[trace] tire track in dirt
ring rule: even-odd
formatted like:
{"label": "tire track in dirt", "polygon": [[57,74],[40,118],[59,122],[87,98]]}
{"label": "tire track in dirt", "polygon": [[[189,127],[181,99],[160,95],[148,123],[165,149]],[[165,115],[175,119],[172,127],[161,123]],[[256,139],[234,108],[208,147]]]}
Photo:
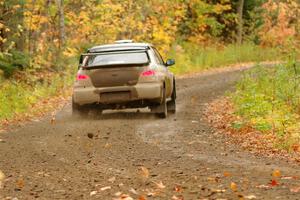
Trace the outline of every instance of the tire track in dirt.
{"label": "tire track in dirt", "polygon": [[[299,166],[284,161],[252,155],[238,146],[230,143],[225,135],[216,134],[202,118],[202,114],[206,104],[219,96],[232,89],[242,72],[236,70],[196,76],[177,80],[178,92],[178,111],[175,115],[171,115],[166,119],[158,119],[144,109],[137,113],[135,111],[107,112],[100,116],[92,115],[87,119],[72,118],[70,105],[66,106],[62,111],[58,112],[55,123],[51,124],[51,116],[40,121],[26,125],[20,129],[4,133],[1,137],[5,142],[0,144],[0,169],[6,177],[0,190],[0,199],[118,199],[122,193],[127,194],[136,199],[142,196],[146,199],[197,199],[238,199],[242,197],[246,198],[267,199],[299,199],[299,194],[289,189],[300,186],[299,179],[300,175]],[[274,169],[279,169],[286,180],[277,177],[276,181],[281,185],[271,187],[268,183],[275,178],[271,176]],[[146,178],[141,171],[141,167],[147,169]],[[232,189],[232,181],[237,185],[237,191]],[[108,186],[108,189],[100,190]]]}

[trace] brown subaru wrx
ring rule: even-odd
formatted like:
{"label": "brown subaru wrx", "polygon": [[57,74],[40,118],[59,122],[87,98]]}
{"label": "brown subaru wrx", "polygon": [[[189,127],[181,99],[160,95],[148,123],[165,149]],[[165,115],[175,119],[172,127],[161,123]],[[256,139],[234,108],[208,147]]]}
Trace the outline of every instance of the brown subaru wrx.
{"label": "brown subaru wrx", "polygon": [[96,109],[101,112],[105,109],[142,108],[149,107],[153,113],[156,113],[163,118],[167,117],[168,112],[175,113],[176,109],[176,94],[175,77],[167,68],[176,62],[172,59],[168,59],[165,63],[160,54],[153,45],[145,43],[134,43],[130,41],[117,41],[115,44],[96,46],[88,50],[85,54],[81,55],[79,68],[73,90],[72,103],[72,108],[73,114],[85,115],[92,109]]}

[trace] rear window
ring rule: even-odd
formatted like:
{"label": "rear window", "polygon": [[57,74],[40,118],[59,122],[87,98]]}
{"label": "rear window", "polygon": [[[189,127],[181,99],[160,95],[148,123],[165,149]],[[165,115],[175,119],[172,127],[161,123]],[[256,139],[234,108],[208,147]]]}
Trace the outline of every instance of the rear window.
{"label": "rear window", "polygon": [[148,56],[146,52],[126,52],[128,53],[122,52],[118,53],[109,53],[105,54],[89,55],[87,62],[87,66],[91,67],[96,66],[115,65],[122,65],[141,64],[145,64],[149,63],[149,61]]}

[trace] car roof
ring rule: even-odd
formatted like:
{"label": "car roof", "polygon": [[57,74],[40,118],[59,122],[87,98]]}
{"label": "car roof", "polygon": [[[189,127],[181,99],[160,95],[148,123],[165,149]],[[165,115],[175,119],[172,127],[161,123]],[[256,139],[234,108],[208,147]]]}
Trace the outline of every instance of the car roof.
{"label": "car roof", "polygon": [[144,50],[148,49],[153,45],[146,43],[121,43],[119,44],[111,44],[95,46],[89,49],[88,48],[88,53],[104,52],[119,51],[137,50]]}

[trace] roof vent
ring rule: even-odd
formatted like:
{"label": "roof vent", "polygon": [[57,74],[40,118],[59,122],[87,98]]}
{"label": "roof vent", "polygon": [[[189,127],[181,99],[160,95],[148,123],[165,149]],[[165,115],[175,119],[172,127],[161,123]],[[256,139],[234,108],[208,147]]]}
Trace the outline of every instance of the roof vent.
{"label": "roof vent", "polygon": [[135,41],[131,40],[118,40],[114,42],[117,44],[129,43],[133,43]]}

